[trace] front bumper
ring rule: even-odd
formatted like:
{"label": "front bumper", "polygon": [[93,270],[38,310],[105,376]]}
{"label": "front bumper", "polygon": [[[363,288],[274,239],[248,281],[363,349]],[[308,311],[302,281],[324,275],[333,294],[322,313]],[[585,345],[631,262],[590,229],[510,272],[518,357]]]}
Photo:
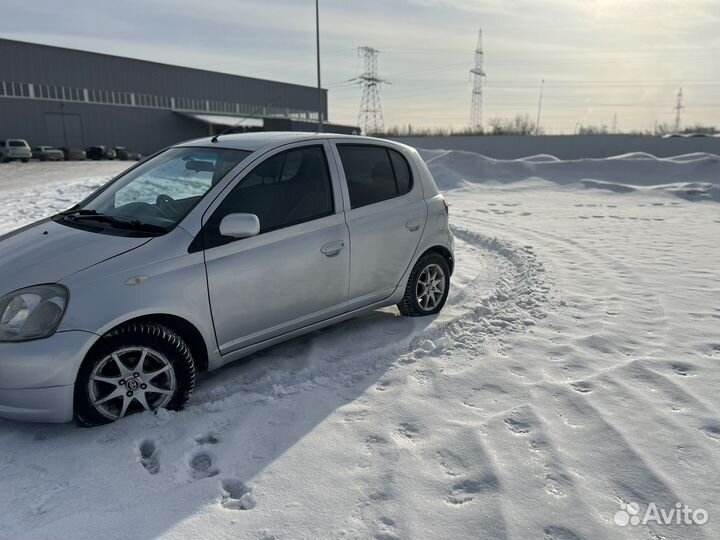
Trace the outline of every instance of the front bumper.
{"label": "front bumper", "polygon": [[78,371],[85,355],[97,338],[93,333],[81,331],[57,332],[47,339],[16,343],[0,343],[0,417],[10,419],[43,422],[66,422],[72,420],[74,386]]}
{"label": "front bumper", "polygon": [[73,417],[74,385],[56,387],[23,389],[0,389],[0,418],[32,422],[43,422],[62,423],[71,421]]}

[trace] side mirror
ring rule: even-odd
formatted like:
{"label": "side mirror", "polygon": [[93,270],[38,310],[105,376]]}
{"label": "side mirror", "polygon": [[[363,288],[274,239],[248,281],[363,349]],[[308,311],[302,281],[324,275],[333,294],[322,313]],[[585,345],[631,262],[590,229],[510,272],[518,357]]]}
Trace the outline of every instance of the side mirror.
{"label": "side mirror", "polygon": [[219,229],[222,236],[237,238],[244,238],[258,235],[260,231],[260,225],[258,217],[254,214],[240,213],[225,215],[220,224]]}

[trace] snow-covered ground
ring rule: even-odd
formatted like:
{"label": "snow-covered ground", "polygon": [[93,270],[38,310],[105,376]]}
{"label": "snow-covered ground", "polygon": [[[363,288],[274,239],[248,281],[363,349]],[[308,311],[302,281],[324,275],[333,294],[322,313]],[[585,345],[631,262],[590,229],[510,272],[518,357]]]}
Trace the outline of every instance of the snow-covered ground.
{"label": "snow-covered ground", "polygon": [[[27,425],[0,420],[0,539],[125,539],[178,538],[247,539],[432,539],[447,538],[589,540],[608,538],[672,539],[717,538],[720,534],[720,254],[720,157],[704,154],[661,160],[638,154],[602,160],[559,161],[547,155],[503,162],[468,153],[433,151],[424,154],[450,202],[458,263],[447,308],[435,319],[408,320],[390,308],[287,343],[203,377],[186,412],[137,415],[111,426],[87,430],[70,426]],[[65,207],[118,170],[118,164],[74,164],[74,168],[30,164],[0,167],[0,233]],[[639,503],[641,518],[650,502],[666,513],[678,503],[708,512],[706,525],[649,524],[616,525],[633,516],[620,511],[628,503]],[[18,169],[26,173],[22,182],[9,180]]]}

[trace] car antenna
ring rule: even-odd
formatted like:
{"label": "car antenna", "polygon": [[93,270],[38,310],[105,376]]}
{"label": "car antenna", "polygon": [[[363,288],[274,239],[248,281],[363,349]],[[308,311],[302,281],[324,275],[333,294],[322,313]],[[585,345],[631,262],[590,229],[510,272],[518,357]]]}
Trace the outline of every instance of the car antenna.
{"label": "car antenna", "polygon": [[211,138],[211,143],[215,143],[218,142],[218,137],[224,135],[233,130],[241,124],[246,120],[256,117],[258,113],[265,109],[270,104],[274,103],[281,98],[278,96],[272,100],[267,102],[260,106],[256,109],[248,116],[241,118],[238,122],[233,125],[227,127],[219,133],[215,135]]}

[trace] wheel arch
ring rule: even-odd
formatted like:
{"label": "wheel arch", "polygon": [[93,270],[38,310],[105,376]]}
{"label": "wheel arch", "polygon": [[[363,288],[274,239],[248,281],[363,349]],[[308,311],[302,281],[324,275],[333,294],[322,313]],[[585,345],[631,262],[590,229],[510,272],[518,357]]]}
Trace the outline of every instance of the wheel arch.
{"label": "wheel arch", "polygon": [[148,314],[125,320],[108,329],[93,345],[85,356],[87,358],[102,339],[102,337],[116,329],[126,325],[138,323],[154,323],[167,327],[183,339],[190,350],[198,372],[204,372],[208,370],[209,358],[207,344],[202,334],[195,325],[180,316],[167,314],[158,313],[156,314]]}
{"label": "wheel arch", "polygon": [[425,250],[418,258],[418,260],[424,256],[430,253],[437,253],[443,257],[447,261],[450,271],[450,275],[453,275],[455,261],[453,255],[450,250],[443,246],[439,245],[435,245]]}

